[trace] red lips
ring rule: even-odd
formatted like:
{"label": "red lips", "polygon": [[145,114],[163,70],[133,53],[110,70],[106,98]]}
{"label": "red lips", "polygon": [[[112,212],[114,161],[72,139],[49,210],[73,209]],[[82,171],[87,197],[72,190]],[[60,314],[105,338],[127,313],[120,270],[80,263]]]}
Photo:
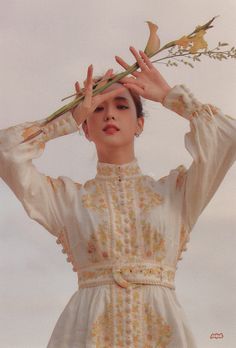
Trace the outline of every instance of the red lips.
{"label": "red lips", "polygon": [[121,130],[114,124],[107,124],[103,129],[103,131],[105,131],[109,128],[114,128],[112,129]]}

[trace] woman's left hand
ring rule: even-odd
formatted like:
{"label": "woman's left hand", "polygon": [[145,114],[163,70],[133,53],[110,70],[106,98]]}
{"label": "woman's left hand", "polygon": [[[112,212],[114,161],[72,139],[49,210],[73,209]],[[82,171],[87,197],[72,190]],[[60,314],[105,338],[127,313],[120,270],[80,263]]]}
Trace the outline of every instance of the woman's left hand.
{"label": "woman's left hand", "polygon": [[[137,52],[135,48],[131,46],[130,50],[136,59],[139,66],[141,70],[140,72],[136,71],[131,74],[135,77],[123,77],[120,81],[124,86],[133,90],[143,97],[143,98],[162,103],[165,97],[171,88],[167,82],[160,73],[153,65],[146,54],[142,51]],[[130,67],[121,57],[115,56],[116,61],[123,67],[127,69]]]}

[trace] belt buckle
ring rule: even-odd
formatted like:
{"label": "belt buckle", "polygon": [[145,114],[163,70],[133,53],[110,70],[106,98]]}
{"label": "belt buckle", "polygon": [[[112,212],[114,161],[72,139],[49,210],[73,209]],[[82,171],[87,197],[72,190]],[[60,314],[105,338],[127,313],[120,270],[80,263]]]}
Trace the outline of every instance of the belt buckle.
{"label": "belt buckle", "polygon": [[114,265],[114,267],[112,267],[112,272],[113,278],[118,285],[123,288],[127,288],[130,287],[131,283],[124,279],[122,275],[123,269],[125,266]]}
{"label": "belt buckle", "polygon": [[125,288],[135,288],[141,286],[141,284],[139,284],[139,285],[133,282],[128,281],[125,279],[124,279],[122,274],[125,269],[130,268],[124,265],[122,266],[117,266],[119,265],[112,267],[112,274],[115,281],[120,287]]}

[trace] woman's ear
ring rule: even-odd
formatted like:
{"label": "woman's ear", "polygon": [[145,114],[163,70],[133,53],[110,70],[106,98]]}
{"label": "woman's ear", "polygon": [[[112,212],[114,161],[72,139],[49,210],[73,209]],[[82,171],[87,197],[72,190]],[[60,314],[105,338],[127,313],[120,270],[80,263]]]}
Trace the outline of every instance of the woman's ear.
{"label": "woman's ear", "polygon": [[142,116],[137,118],[137,123],[140,130],[143,130],[144,124],[144,117]]}
{"label": "woman's ear", "polygon": [[82,123],[82,128],[87,139],[90,141],[89,137],[88,128],[86,120]]}

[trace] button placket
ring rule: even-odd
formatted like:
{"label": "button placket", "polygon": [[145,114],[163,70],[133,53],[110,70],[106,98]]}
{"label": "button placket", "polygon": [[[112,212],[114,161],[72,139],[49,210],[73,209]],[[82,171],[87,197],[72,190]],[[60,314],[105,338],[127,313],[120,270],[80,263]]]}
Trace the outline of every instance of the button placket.
{"label": "button placket", "polygon": [[126,334],[126,344],[129,346],[131,346],[132,340],[132,324],[133,320],[132,313],[132,296],[131,289],[126,289],[131,291],[127,291],[125,295],[126,296],[125,303],[125,310],[127,315],[126,320],[126,330],[125,328]]}

